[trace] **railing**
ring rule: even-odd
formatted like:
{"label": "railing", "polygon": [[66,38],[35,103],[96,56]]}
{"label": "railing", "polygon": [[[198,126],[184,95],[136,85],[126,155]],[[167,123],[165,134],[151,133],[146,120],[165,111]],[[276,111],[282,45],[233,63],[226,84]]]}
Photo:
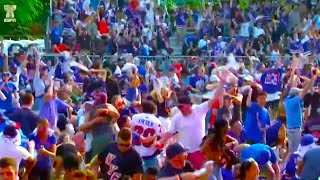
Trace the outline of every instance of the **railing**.
{"label": "railing", "polygon": [[[227,56],[202,56],[201,57],[195,56],[136,56],[140,60],[149,61],[153,63],[158,67],[164,71],[168,71],[169,69],[170,64],[171,64],[175,61],[188,63],[192,62],[194,58],[199,59],[206,62],[214,62],[218,65],[224,65],[226,62]],[[102,55],[104,56],[96,55],[75,55],[76,60],[80,60],[86,64],[90,64],[88,63],[88,57],[92,63],[93,64],[98,63],[102,63],[103,61],[116,62],[118,58],[123,58],[123,56],[115,55]],[[42,55],[43,60],[51,60],[53,61],[55,57],[61,57],[64,55],[60,54],[51,53],[47,53]],[[292,56],[276,56],[281,58],[281,63],[285,65],[290,65],[291,60]],[[320,62],[320,56],[308,56],[309,62],[306,63],[316,63]],[[275,56],[266,56],[266,57],[270,62],[274,62]],[[236,59],[241,58],[243,59],[248,57],[245,56],[235,56]]]}

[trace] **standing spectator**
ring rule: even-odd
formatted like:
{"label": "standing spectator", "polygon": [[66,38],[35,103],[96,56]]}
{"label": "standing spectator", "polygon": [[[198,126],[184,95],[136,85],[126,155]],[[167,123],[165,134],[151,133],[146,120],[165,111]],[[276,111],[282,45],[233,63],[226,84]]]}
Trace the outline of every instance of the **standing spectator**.
{"label": "standing spectator", "polygon": [[259,93],[258,94],[257,98],[257,102],[251,102],[252,90],[250,86],[248,97],[246,103],[247,108],[247,112],[246,119],[244,123],[245,137],[249,144],[261,143],[266,142],[266,130],[270,124],[270,118],[268,110],[265,107],[267,94],[263,92]]}
{"label": "standing spectator", "polygon": [[109,144],[104,150],[104,151],[95,157],[91,163],[89,167],[93,167],[93,166],[98,164],[100,167],[100,171],[103,176],[103,179],[110,179],[115,178],[119,179],[124,178],[130,178],[130,176],[132,180],[141,180],[143,171],[142,160],[139,154],[132,146],[132,134],[131,130],[127,128],[122,128],[117,136],[117,142]]}
{"label": "standing spectator", "polygon": [[18,131],[16,126],[12,124],[8,124],[5,128],[3,133],[0,138],[1,138],[0,144],[2,148],[0,150],[0,158],[10,158],[14,159],[16,163],[16,167],[15,167],[17,171],[19,170],[19,166],[22,160],[26,160],[26,173],[29,174],[31,170],[34,166],[36,162],[31,153],[33,153],[34,149],[34,144],[29,144],[29,151],[23,147],[20,146],[17,141]]}
{"label": "standing spectator", "polygon": [[[285,111],[286,115],[287,129],[287,133],[289,150],[290,154],[294,153],[297,149],[299,145],[301,136],[301,128],[303,124],[303,107],[302,102],[305,95],[306,95],[310,88],[310,83],[311,85],[310,79],[301,76],[304,80],[305,85],[304,86],[302,90],[298,88],[294,87],[292,87],[289,91],[288,95],[289,95],[284,101]],[[291,70],[295,72],[295,69]],[[314,77],[313,80],[314,82]]]}
{"label": "standing spectator", "polygon": [[98,22],[97,24],[100,35],[100,36],[104,36],[109,33],[108,23],[105,18],[101,18],[101,20],[98,16]]}
{"label": "standing spectator", "polygon": [[56,143],[57,141],[53,130],[49,129],[49,124],[48,120],[44,119],[42,119],[39,123],[35,131],[31,134],[29,139],[35,143],[35,148],[37,156],[37,162],[29,177],[30,179],[37,180],[50,180],[51,172],[53,165],[52,158],[54,158],[56,153]]}
{"label": "standing spectator", "polygon": [[[155,115],[156,114],[157,106],[151,101],[146,101],[142,102],[142,109],[143,113],[137,114],[132,117],[131,127],[132,131],[133,131],[146,138],[152,136],[157,137],[161,136],[162,131],[162,127],[161,122]],[[144,143],[138,142],[140,143],[134,144],[134,147],[139,153],[142,156],[144,164],[144,169],[146,170],[149,168],[154,168],[158,167],[157,156],[160,152],[154,147],[151,146],[153,142],[149,143]]]}
{"label": "standing spectator", "polygon": [[[106,147],[109,143],[111,143],[114,138],[115,133],[114,128],[113,128],[115,124],[117,119],[119,118],[119,114],[115,107],[110,104],[107,104],[107,98],[105,94],[103,93],[97,93],[95,99],[95,108],[89,113],[87,121],[79,127],[79,130],[86,132],[87,132],[91,131],[93,139],[91,144],[92,156],[93,157],[102,152]],[[100,104],[96,102],[101,101]]]}
{"label": "standing spectator", "polygon": [[[214,124],[214,130],[208,133],[207,138],[206,136],[204,142],[201,147],[207,161],[211,160],[212,161],[214,162],[213,173],[214,177],[218,180],[223,180],[222,174],[221,171],[221,167],[225,164],[223,163],[229,164],[229,158],[226,162],[222,162],[224,158],[223,157],[227,150],[232,150],[234,146],[238,144],[237,140],[228,135],[229,125],[228,121],[224,119],[217,119],[217,120]],[[229,169],[233,168],[227,165],[228,169]],[[230,160],[231,162],[231,157]]]}
{"label": "standing spectator", "polygon": [[2,81],[0,84],[0,88],[1,92],[6,96],[4,98],[0,99],[0,109],[7,110],[5,111],[10,112],[14,109],[13,98],[16,97],[17,97],[16,86],[11,82],[10,81],[10,77],[11,73],[9,72],[5,72],[3,73],[2,74]]}
{"label": "standing spectator", "polygon": [[21,103],[21,108],[9,114],[8,117],[11,120],[20,124],[21,126],[21,131],[22,129],[23,134],[27,135],[27,136],[32,133],[35,129],[40,120],[40,118],[32,109],[32,108],[34,104],[34,98],[32,94],[24,94],[26,95],[21,96],[21,100],[22,104]]}

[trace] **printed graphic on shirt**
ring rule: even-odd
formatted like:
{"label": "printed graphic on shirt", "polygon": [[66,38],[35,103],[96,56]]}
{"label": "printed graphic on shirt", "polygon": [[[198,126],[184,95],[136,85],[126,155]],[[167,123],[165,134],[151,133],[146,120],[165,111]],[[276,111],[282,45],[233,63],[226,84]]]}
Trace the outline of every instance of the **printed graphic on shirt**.
{"label": "printed graphic on shirt", "polygon": [[[132,130],[134,131],[141,136],[146,137],[159,136],[162,132],[162,126],[160,121],[156,116],[149,114],[141,113],[143,114],[138,114],[133,116],[132,121]],[[140,154],[142,156],[148,156],[153,155],[153,154],[156,150],[155,148],[151,147],[153,143],[153,142],[146,143],[136,142],[138,143],[134,144],[135,148]]]}
{"label": "printed graphic on shirt", "polygon": [[109,166],[108,175],[110,176],[110,180],[119,180],[117,179],[121,178],[121,174],[117,172],[115,171],[117,171],[119,167],[115,165],[112,164],[112,161],[117,157],[114,154],[110,153],[109,152],[105,160],[105,164]]}

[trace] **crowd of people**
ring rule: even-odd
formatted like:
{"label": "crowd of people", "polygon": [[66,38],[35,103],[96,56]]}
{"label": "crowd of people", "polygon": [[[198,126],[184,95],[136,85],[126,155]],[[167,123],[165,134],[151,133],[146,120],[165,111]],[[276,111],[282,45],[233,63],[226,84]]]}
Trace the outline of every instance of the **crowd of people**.
{"label": "crowd of people", "polygon": [[[320,176],[320,150],[318,146],[320,134],[320,89],[319,84],[320,69],[315,57],[320,53],[318,1],[268,2],[257,2],[246,8],[236,1],[218,3],[218,7],[205,6],[204,11],[188,8],[178,8],[169,13],[163,7],[158,7],[151,1],[132,1],[127,5],[121,1],[117,6],[113,1],[62,1],[53,1],[53,27],[51,35],[54,53],[60,54],[52,61],[47,61],[35,46],[31,46],[27,52],[0,52],[0,65],[2,69],[0,88],[0,179],[25,179],[36,180],[59,179],[128,179],[193,180],[197,179],[214,180],[254,180],[258,179],[275,180],[317,180]],[[177,35],[177,44],[183,46],[182,55],[195,56],[186,62],[172,61],[166,72],[159,64],[138,57],[162,54],[169,55],[173,52],[168,39],[173,34]],[[102,60],[98,63],[88,63],[73,57],[80,53],[102,55],[106,53],[120,58]],[[223,55],[227,57],[223,64],[214,57],[210,62],[203,60],[202,55]],[[288,64],[283,64],[283,54],[290,54]]]}
{"label": "crowd of people", "polygon": [[[73,1],[62,0],[53,2],[53,8],[51,40],[54,52],[59,52],[67,49],[72,50],[74,54],[95,54],[120,55],[124,53],[130,53],[136,56],[146,56],[169,55],[173,53],[173,48],[182,48],[181,55],[192,56],[211,56],[215,57],[225,56],[232,52],[240,60],[246,61],[246,56],[254,56],[259,58],[263,61],[276,61],[278,56],[297,54],[311,55],[314,59],[320,53],[319,38],[320,18],[318,14],[319,4],[317,0],[275,1],[254,1],[247,7],[240,1],[233,0],[227,1],[214,1],[210,4],[205,4],[203,8],[186,6],[169,8],[163,4],[159,5],[151,0],[130,0],[129,5],[121,2],[89,0]],[[169,40],[171,36],[177,36],[177,43],[171,44]]]}

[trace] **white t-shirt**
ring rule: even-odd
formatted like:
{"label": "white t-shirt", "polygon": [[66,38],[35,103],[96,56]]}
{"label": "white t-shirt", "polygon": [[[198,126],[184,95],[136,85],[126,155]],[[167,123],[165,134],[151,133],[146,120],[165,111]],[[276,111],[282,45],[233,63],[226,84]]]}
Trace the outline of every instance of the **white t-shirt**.
{"label": "white t-shirt", "polygon": [[19,90],[19,85],[21,72],[21,68],[19,67],[17,67],[17,73],[16,74],[11,76],[12,80],[13,79],[15,80],[12,82],[15,86],[18,92]]}
{"label": "white t-shirt", "polygon": [[256,38],[261,35],[264,35],[265,33],[265,31],[261,28],[253,27],[253,37]]}
{"label": "white t-shirt", "polygon": [[[155,115],[151,114],[143,113],[139,113],[141,114],[137,114],[132,117],[131,125],[131,129],[144,137],[155,136],[153,135],[160,136],[162,132],[162,125],[160,121]],[[148,144],[142,144],[140,145],[134,145],[134,147],[139,153],[142,157],[150,156],[154,154],[157,149]]]}
{"label": "white t-shirt", "polygon": [[10,158],[15,159],[17,165],[17,169],[19,169],[19,165],[21,161],[22,160],[26,160],[30,157],[32,157],[31,153],[29,153],[26,149],[22,147],[17,145],[10,142],[7,142],[3,140],[1,140],[0,143],[0,147],[3,147],[1,148],[0,149],[0,159],[3,158]]}
{"label": "white t-shirt", "polygon": [[190,149],[189,153],[190,152],[194,152],[198,150],[199,150],[202,139],[205,135],[205,116],[209,109],[208,106],[208,101],[205,102],[199,105],[194,105],[192,108],[192,112],[189,116],[184,116],[180,113],[176,115],[172,118],[172,122],[171,127],[169,131],[170,133],[174,133],[178,132],[178,142],[179,142],[185,147]]}

